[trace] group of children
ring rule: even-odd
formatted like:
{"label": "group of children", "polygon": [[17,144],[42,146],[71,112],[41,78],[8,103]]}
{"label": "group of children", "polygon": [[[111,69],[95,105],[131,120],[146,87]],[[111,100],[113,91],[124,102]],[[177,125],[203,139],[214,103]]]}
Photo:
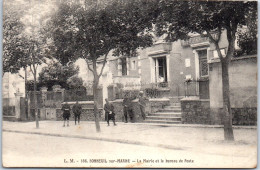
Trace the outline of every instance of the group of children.
{"label": "group of children", "polygon": [[[134,121],[133,104],[133,100],[136,99],[125,94],[122,105],[123,105],[124,118],[124,122],[127,123],[128,123],[128,115],[132,123]],[[107,122],[108,127],[110,125],[108,121],[112,120],[115,127],[117,125],[115,122],[115,112],[113,104],[112,104],[107,100],[109,99],[105,99],[106,102],[104,106],[105,115],[105,119]],[[67,126],[69,126],[69,121],[71,110],[69,104],[66,102],[62,107],[64,123],[63,125],[65,128],[65,124],[67,120]],[[143,96],[143,92],[142,91],[139,93],[138,102],[142,118],[145,119],[145,107],[146,101],[147,99]],[[80,116],[82,112],[82,108],[80,104],[79,104],[77,100],[76,103],[72,108],[72,112],[74,113],[75,121],[75,126],[77,122],[78,119],[78,125],[80,122]]]}
{"label": "group of children", "polygon": [[[67,126],[69,126],[69,119],[71,115],[71,109],[68,103],[69,102],[65,102],[65,104],[63,105],[61,109],[63,112],[63,116],[64,122],[63,126],[64,128],[67,120]],[[79,125],[80,123],[80,116],[82,112],[82,108],[78,101],[77,100],[75,105],[73,105],[72,110],[72,111],[74,114],[75,121],[75,125],[77,124],[77,120]]]}

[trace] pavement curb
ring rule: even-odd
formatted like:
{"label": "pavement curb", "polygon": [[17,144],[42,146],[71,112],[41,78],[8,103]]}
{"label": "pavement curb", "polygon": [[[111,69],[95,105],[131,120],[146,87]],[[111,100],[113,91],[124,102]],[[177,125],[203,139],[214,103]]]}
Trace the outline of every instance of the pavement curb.
{"label": "pavement curb", "polygon": [[6,132],[18,133],[25,134],[43,135],[46,136],[63,137],[74,138],[83,139],[94,140],[110,142],[113,142],[125,144],[130,144],[142,146],[154,147],[158,147],[166,149],[180,150],[184,150],[188,148],[189,147],[184,148],[176,147],[169,145],[159,144],[143,142],[131,140],[119,139],[114,139],[103,137],[95,137],[87,136],[73,135],[59,134],[53,133],[37,132],[33,132],[13,130],[8,130],[4,129],[1,131]]}
{"label": "pavement curb", "polygon": [[[168,127],[176,127],[193,128],[224,128],[224,126],[222,125],[212,125],[196,124],[168,124],[152,123],[148,123],[137,122],[133,123],[127,123],[127,125],[144,125],[151,126]],[[236,126],[232,125],[233,129],[257,129],[257,126],[253,125],[251,126]],[[99,122],[105,124],[107,123],[105,122]],[[93,123],[93,124],[96,122],[90,122],[88,123]],[[122,123],[121,125],[123,125]]]}
{"label": "pavement curb", "polygon": [[[170,124],[152,123],[147,123],[141,122],[129,123],[125,124],[124,122],[117,122],[119,123],[123,123],[120,125],[142,125],[151,126],[168,127],[175,127],[192,128],[224,128],[224,126],[222,125],[215,125],[197,124]],[[232,125],[233,129],[257,129],[257,125],[247,126],[242,126]],[[95,124],[95,122],[91,121],[83,121],[91,124]],[[61,121],[42,121],[45,122],[63,122]],[[102,121],[101,120],[100,124],[107,124],[106,122]],[[18,122],[21,123],[31,123],[29,122]],[[10,121],[5,121],[8,122]],[[11,122],[13,122],[12,120]]]}

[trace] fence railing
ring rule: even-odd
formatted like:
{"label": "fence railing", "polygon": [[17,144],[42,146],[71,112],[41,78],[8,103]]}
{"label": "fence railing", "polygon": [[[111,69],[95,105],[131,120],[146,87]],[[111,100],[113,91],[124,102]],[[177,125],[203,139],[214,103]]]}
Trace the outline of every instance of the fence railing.
{"label": "fence railing", "polygon": [[[176,97],[185,96],[199,96],[199,82],[195,81],[188,81],[190,82],[185,82],[177,84],[177,83],[170,82],[152,83],[129,84],[125,85],[120,85],[116,86],[114,91],[115,93],[115,99],[120,99],[124,97],[126,93],[131,93],[131,95],[138,95],[140,91],[143,91],[146,97],[151,98],[173,97],[176,96]],[[110,88],[109,88],[108,90],[114,90]]]}
{"label": "fence railing", "polygon": [[93,95],[88,95],[86,90],[65,90],[64,93],[64,101],[77,101],[75,100],[82,101],[93,101]]}

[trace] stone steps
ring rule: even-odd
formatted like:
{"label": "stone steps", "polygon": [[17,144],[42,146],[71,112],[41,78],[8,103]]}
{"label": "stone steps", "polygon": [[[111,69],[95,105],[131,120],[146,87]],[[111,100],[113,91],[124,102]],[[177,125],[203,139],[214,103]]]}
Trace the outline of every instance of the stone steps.
{"label": "stone steps", "polygon": [[157,113],[152,113],[148,115],[151,116],[157,116],[172,117],[181,117],[181,112],[174,112],[176,113],[168,112],[155,112]]}
{"label": "stone steps", "polygon": [[17,121],[17,118],[14,116],[3,116],[3,120],[6,121]]}
{"label": "stone steps", "polygon": [[175,106],[169,105],[171,106],[165,106],[164,109],[177,109],[181,107],[179,106]]}
{"label": "stone steps", "polygon": [[181,107],[181,104],[179,103],[170,103],[172,104],[168,107],[175,107],[173,106]]}
{"label": "stone steps", "polygon": [[166,109],[161,109],[157,112],[181,112],[181,108],[168,109],[164,108]]}
{"label": "stone steps", "polygon": [[149,119],[145,120],[144,122],[149,123],[154,123],[167,124],[179,124],[182,122],[180,121],[172,121],[158,120],[147,120]]}
{"label": "stone steps", "polygon": [[167,106],[164,108],[159,110],[155,113],[151,113],[147,116],[145,121],[144,122],[148,123],[152,123],[169,124],[180,124],[181,122],[181,108],[180,103],[173,103],[169,106]]}
{"label": "stone steps", "polygon": [[168,117],[164,116],[147,116],[147,118],[146,116],[147,120],[158,120],[173,121],[181,121],[181,117],[174,117],[166,116]]}

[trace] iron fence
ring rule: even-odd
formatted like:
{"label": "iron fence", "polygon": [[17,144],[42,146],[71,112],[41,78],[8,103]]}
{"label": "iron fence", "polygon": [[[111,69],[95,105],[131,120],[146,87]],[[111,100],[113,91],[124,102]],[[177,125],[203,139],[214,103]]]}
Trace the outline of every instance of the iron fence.
{"label": "iron fence", "polygon": [[82,101],[93,101],[94,98],[93,95],[89,95],[87,94],[87,90],[65,90],[64,93],[64,101],[77,101],[75,100]]}
{"label": "iron fence", "polygon": [[116,86],[114,89],[110,87],[108,90],[111,97],[114,91],[115,95],[115,99],[122,99],[125,95],[126,94],[130,94],[136,96],[140,93],[138,92],[143,91],[146,97],[151,98],[173,97],[188,96],[199,96],[199,88],[200,82],[196,81],[187,81],[189,82],[177,83],[170,82],[154,83],[150,83],[130,84],[123,85],[121,84]]}

